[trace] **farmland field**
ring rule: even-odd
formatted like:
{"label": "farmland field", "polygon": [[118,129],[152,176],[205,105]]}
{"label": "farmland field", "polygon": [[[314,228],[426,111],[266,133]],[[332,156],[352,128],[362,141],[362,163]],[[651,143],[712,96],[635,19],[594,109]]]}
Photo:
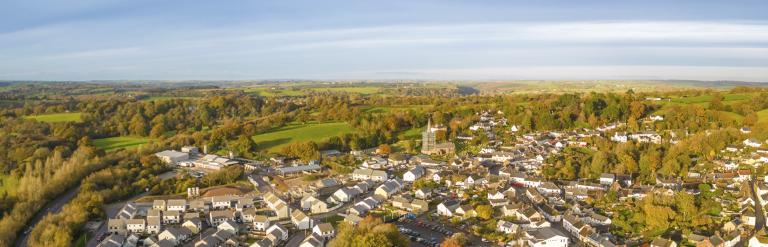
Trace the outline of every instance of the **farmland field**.
{"label": "farmland field", "polygon": [[71,113],[57,113],[47,114],[35,115],[25,116],[25,118],[30,119],[34,119],[41,122],[47,122],[51,123],[56,122],[82,122],[82,114],[78,112],[73,112]]}
{"label": "farmland field", "polygon": [[123,148],[129,149],[130,148],[134,148],[140,145],[145,144],[152,140],[151,138],[130,136],[120,136],[118,137],[113,137],[97,139],[93,140],[93,144],[97,147],[105,150],[106,152],[115,151],[116,149]]}
{"label": "farmland field", "polygon": [[293,124],[274,129],[269,132],[253,136],[253,140],[256,142],[259,149],[266,149],[272,152],[277,152],[285,145],[291,142],[302,141],[310,141],[321,142],[330,137],[337,136],[341,134],[354,132],[354,130],[349,124],[342,122],[331,122],[327,123],[319,123]]}

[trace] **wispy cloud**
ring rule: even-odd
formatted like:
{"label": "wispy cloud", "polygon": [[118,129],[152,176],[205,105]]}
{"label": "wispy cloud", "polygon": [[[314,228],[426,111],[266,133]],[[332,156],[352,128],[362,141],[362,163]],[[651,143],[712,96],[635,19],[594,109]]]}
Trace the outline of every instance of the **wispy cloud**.
{"label": "wispy cloud", "polygon": [[[298,29],[275,31],[248,24],[214,28],[177,28],[147,26],[143,29],[128,29],[136,23],[121,21],[115,22],[62,24],[9,33],[0,34],[0,79],[25,79],[20,77],[55,79],[59,77],[87,79],[137,78],[170,79],[203,77],[225,79],[292,78],[322,77],[327,78],[407,78],[411,77],[443,79],[520,79],[554,77],[549,79],[582,78],[650,78],[768,80],[768,32],[768,23],[752,21],[730,22],[696,21],[618,21],[457,23],[361,26],[352,28]],[[121,32],[110,32],[117,25]]]}

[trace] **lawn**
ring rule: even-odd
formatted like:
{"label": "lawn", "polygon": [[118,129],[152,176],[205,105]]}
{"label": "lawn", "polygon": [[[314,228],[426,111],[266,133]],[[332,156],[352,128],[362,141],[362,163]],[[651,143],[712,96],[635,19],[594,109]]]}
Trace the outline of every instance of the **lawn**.
{"label": "lawn", "polygon": [[292,124],[277,128],[265,133],[253,136],[253,140],[256,142],[259,149],[266,149],[272,152],[278,152],[285,145],[291,142],[302,141],[309,141],[322,142],[331,137],[346,133],[350,133],[355,130],[348,124],[343,122],[330,122],[328,123],[318,123],[296,124]]}
{"label": "lawn", "polygon": [[54,113],[50,114],[34,115],[27,116],[24,118],[30,119],[34,119],[41,122],[46,122],[50,123],[59,122],[82,122],[82,114],[78,112],[72,112],[70,113]]}
{"label": "lawn", "polygon": [[18,178],[5,174],[0,174],[0,193],[6,192],[10,195],[14,194],[18,186],[19,180]]}
{"label": "lawn", "polygon": [[143,144],[145,144],[152,140],[151,138],[131,136],[121,136],[117,137],[113,137],[97,139],[93,140],[93,144],[97,147],[103,149],[107,152],[115,151],[120,148],[133,148]]}

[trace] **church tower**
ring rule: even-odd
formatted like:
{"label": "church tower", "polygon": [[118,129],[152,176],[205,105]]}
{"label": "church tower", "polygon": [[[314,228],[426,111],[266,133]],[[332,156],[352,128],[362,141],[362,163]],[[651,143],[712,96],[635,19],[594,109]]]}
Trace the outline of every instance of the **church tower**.
{"label": "church tower", "polygon": [[421,152],[425,154],[431,154],[435,148],[436,146],[436,137],[435,133],[431,131],[431,116],[428,121],[428,124],[426,129],[422,134],[422,145]]}

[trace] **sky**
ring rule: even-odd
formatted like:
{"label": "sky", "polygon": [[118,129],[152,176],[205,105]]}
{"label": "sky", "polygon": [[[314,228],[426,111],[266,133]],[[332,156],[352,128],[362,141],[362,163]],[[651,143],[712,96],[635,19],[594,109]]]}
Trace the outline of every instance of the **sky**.
{"label": "sky", "polygon": [[544,0],[512,1],[393,0],[383,1],[288,0],[228,1],[90,0],[4,0],[0,7],[0,80],[253,80],[260,79],[375,80],[417,79],[430,80],[522,80],[653,79],[728,80],[768,82],[768,1],[662,1],[650,0],[638,1]]}

